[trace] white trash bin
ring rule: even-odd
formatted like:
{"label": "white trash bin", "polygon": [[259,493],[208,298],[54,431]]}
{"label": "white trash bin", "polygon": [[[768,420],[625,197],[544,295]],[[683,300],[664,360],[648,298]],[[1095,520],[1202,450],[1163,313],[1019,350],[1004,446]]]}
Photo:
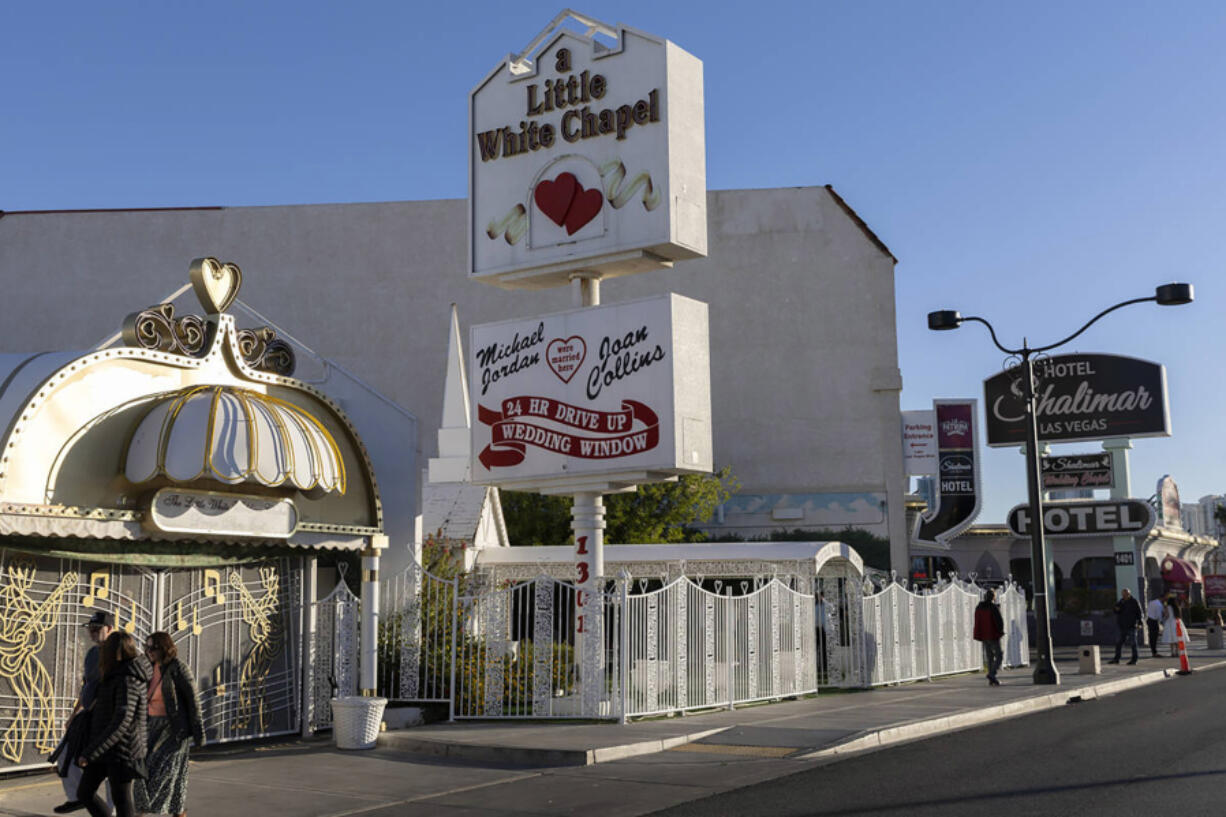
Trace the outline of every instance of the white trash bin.
{"label": "white trash bin", "polygon": [[1079,649],[1079,674],[1087,674],[1094,675],[1101,674],[1101,663],[1099,645],[1082,645]]}
{"label": "white trash bin", "polygon": [[375,749],[384,710],[388,702],[386,698],[357,696],[345,696],[331,699],[331,706],[333,717],[333,737],[336,748],[350,750]]}

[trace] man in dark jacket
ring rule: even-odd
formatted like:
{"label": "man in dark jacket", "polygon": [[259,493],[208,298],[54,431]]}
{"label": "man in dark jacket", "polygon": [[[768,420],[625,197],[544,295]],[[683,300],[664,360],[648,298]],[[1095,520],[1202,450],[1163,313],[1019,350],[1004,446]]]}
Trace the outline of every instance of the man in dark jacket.
{"label": "man in dark jacket", "polygon": [[1131,647],[1131,659],[1127,664],[1136,664],[1138,660],[1137,637],[1137,629],[1140,625],[1143,618],[1143,612],[1137,600],[1133,598],[1128,587],[1121,590],[1121,598],[1114,606],[1119,632],[1115,648],[1114,658],[1107,663],[1116,664],[1120,662],[1122,647],[1126,641]]}
{"label": "man in dark jacket", "polygon": [[[110,612],[95,611],[85,624],[92,644],[85,656],[80,691],[68,724],[81,712],[89,710],[93,703],[99,682],[99,645],[107,639],[114,627],[114,618]],[[82,772],[76,763],[76,757],[74,753],[60,759],[62,784],[68,800],[52,809],[57,814],[69,813],[86,807],[75,798]],[[109,791],[106,805],[111,806]]]}
{"label": "man in dark jacket", "polygon": [[1003,660],[1001,641],[1004,634],[1004,622],[998,606],[994,601],[994,591],[988,588],[984,593],[983,601],[977,606],[975,612],[973,637],[982,643],[987,670],[987,680],[991,686],[1001,685],[996,676]]}

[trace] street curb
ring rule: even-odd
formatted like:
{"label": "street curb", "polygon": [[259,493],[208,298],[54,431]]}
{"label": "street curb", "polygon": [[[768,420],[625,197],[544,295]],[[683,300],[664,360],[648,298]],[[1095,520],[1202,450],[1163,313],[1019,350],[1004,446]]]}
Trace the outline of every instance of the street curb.
{"label": "street curb", "polygon": [[[837,745],[806,754],[792,756],[793,760],[816,760],[837,758],[842,755],[872,751],[900,743],[936,736],[963,729],[1065,706],[1071,703],[1092,700],[1176,677],[1177,673],[1172,669],[1164,669],[1115,680],[1014,701],[991,707],[962,712],[951,715],[917,721],[868,732]],[[1196,668],[1203,671],[1226,667],[1226,660]]]}
{"label": "street curb", "polygon": [[527,746],[497,746],[451,742],[414,737],[411,730],[384,732],[379,735],[377,747],[381,749],[471,761],[531,767],[584,766],[660,752],[726,731],[730,727],[720,727],[683,735],[591,749],[550,749]]}

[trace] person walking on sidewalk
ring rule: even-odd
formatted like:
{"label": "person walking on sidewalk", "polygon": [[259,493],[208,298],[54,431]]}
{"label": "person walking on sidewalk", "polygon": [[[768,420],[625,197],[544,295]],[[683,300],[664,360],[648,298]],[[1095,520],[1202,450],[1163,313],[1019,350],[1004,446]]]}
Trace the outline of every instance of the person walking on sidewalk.
{"label": "person walking on sidewalk", "polygon": [[1146,613],[1147,635],[1152,657],[1158,657],[1158,645],[1161,629],[1161,623],[1164,611],[1164,605],[1162,599],[1156,596],[1147,603]]}
{"label": "person walking on sidewalk", "polygon": [[1168,646],[1170,657],[1177,656],[1178,622],[1180,618],[1180,613],[1178,600],[1173,593],[1168,593],[1165,602],[1163,618],[1163,629],[1160,644]]}
{"label": "person walking on sidewalk", "polygon": [[147,750],[146,715],[146,694],[149,678],[148,663],[139,657],[136,642],[130,634],[121,630],[112,633],[100,648],[101,681],[98,687],[90,724],[89,737],[77,763],[84,770],[76,799],[84,804],[91,817],[109,817],[110,812],[96,792],[104,779],[109,781],[117,817],[135,817],[133,797],[133,780],[146,775],[145,759]]}
{"label": "person walking on sidewalk", "polygon": [[1127,642],[1131,648],[1131,659],[1127,664],[1136,664],[1138,660],[1137,637],[1137,631],[1141,625],[1143,614],[1139,603],[1131,594],[1129,588],[1124,588],[1121,592],[1121,598],[1114,606],[1119,632],[1116,644],[1114,658],[1107,663],[1119,664],[1123,645]]}
{"label": "person walking on sidewalk", "polygon": [[191,672],[177,657],[177,648],[169,632],[154,632],[146,639],[145,650],[153,669],[147,692],[148,714],[148,776],[146,780],[136,780],[134,792],[137,810],[142,813],[167,814],[185,817],[190,742],[198,748],[204,745],[205,739],[198,694]]}
{"label": "person walking on sidewalk", "polygon": [[[85,804],[77,800],[76,795],[82,776],[82,770],[77,764],[76,748],[81,748],[77,742],[87,738],[89,711],[94,702],[99,681],[100,645],[106,641],[114,627],[114,616],[109,612],[96,610],[85,624],[92,645],[84,655],[82,681],[76,702],[68,720],[68,727],[81,733],[74,740],[72,746],[62,745],[53,758],[61,778],[66,797],[66,802],[52,808],[56,814],[70,813],[85,808]],[[72,722],[80,717],[76,727],[72,727]],[[107,805],[109,811],[111,803],[108,792]]]}
{"label": "person walking on sidewalk", "polygon": [[984,659],[987,666],[987,678],[989,685],[996,686],[1001,684],[996,677],[1003,660],[1001,641],[1004,634],[1004,623],[999,607],[994,601],[994,591],[988,588],[984,593],[984,598],[975,609],[973,638],[983,644]]}

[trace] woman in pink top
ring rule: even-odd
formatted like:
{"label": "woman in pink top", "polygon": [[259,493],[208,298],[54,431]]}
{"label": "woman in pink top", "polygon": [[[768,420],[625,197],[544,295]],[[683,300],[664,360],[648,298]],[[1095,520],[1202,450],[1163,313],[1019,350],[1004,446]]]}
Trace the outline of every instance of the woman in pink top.
{"label": "woman in pink top", "polygon": [[191,672],[177,657],[177,648],[167,632],[155,632],[146,639],[145,650],[152,667],[152,674],[147,693],[148,717],[148,778],[137,782],[135,789],[136,807],[141,813],[186,815],[186,798],[190,739],[198,747],[204,744],[204,736],[197,690]]}

